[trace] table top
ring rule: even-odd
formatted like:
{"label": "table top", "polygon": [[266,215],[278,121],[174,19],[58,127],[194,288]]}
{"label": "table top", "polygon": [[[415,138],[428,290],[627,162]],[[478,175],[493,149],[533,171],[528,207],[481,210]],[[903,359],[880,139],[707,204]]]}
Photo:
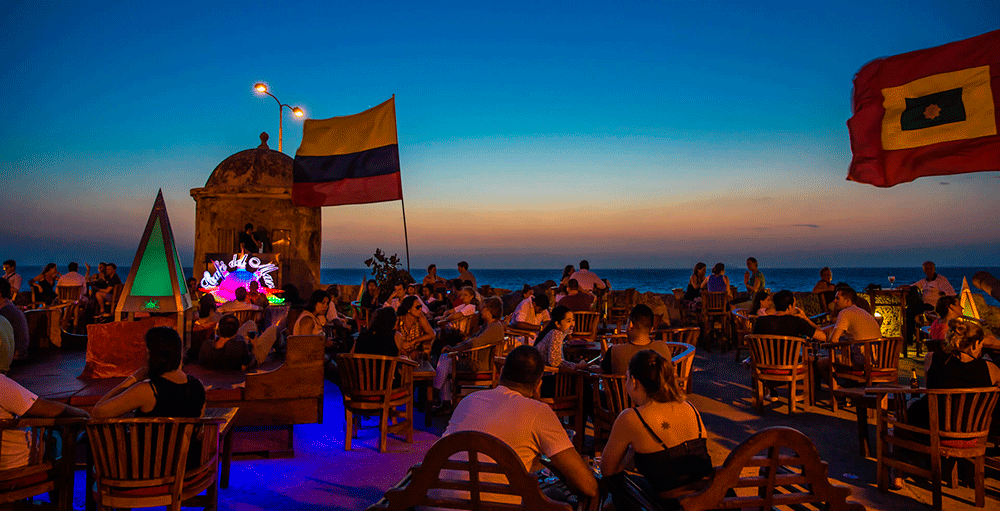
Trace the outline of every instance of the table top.
{"label": "table top", "polygon": [[232,426],[237,413],[239,409],[238,407],[218,407],[214,408],[206,408],[203,417],[220,418],[224,418],[225,422],[220,429],[220,434],[223,434],[229,430]]}

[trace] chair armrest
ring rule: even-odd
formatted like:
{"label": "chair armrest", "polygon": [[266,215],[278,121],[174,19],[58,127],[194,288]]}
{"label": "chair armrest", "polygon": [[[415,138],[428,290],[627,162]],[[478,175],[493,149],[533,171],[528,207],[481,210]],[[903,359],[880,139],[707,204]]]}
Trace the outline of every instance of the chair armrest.
{"label": "chair armrest", "polygon": [[397,357],[399,363],[405,364],[415,368],[419,366],[420,365],[416,362],[405,358]]}
{"label": "chair armrest", "polygon": [[88,419],[81,417],[66,417],[64,418],[25,418],[0,420],[0,428],[4,429],[11,428],[40,427],[50,427],[76,425],[82,425],[86,423]]}
{"label": "chair armrest", "polygon": [[821,343],[821,348],[827,348],[846,347],[851,346],[868,344],[878,342],[879,342],[883,339],[870,339],[868,340],[855,340],[847,341],[829,342]]}
{"label": "chair armrest", "polygon": [[878,395],[894,393],[917,394],[926,394],[928,389],[922,387],[914,389],[907,387],[869,387],[865,389],[865,393],[868,394]]}

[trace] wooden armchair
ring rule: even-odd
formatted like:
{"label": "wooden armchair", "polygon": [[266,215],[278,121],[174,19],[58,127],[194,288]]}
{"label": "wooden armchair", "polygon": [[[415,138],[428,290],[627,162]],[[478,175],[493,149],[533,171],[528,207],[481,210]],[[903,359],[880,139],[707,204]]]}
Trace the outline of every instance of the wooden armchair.
{"label": "wooden armchair", "polygon": [[627,334],[623,333],[618,334],[605,334],[600,336],[601,348],[601,356],[603,357],[611,346],[628,343]]}
{"label": "wooden armchair", "polygon": [[691,380],[690,376],[692,371],[695,352],[695,347],[689,344],[674,342],[666,342],[665,344],[671,349],[672,353],[671,359],[675,365],[678,382],[685,393],[691,393]]}
{"label": "wooden armchair", "polygon": [[756,315],[751,315],[747,309],[737,308],[732,311],[736,337],[735,344],[735,360],[739,362],[742,349],[750,349],[747,341],[746,336],[751,334],[753,330],[753,325]]}
{"label": "wooden armchair", "polygon": [[618,416],[624,409],[632,406],[631,399],[625,389],[625,375],[589,374],[593,392],[593,425],[594,449],[595,453],[601,450],[609,437],[611,428]]}
{"label": "wooden armchair", "polygon": [[[183,501],[193,498],[203,491],[208,490],[204,504],[214,509],[217,505],[219,458],[219,429],[225,418],[140,418],[91,420],[85,424],[94,464],[95,486],[93,493],[98,509],[166,506],[173,511],[179,511]],[[201,445],[196,451],[191,449],[192,445]],[[196,455],[193,462],[188,459]]]}
{"label": "wooden armchair", "polygon": [[574,339],[584,340],[588,342],[592,342],[596,341],[599,312],[574,312],[575,327],[569,338]]}
{"label": "wooden armchair", "polygon": [[578,452],[582,451],[585,421],[583,410],[583,400],[584,396],[583,385],[586,373],[563,367],[556,367],[546,366],[544,375],[555,379],[555,390],[552,397],[543,397],[538,400],[552,407],[558,418],[572,417],[571,423],[575,432],[573,442]]}
{"label": "wooden armchair", "polygon": [[717,321],[721,323],[723,337],[726,343],[730,342],[731,337],[730,330],[730,321],[728,307],[728,292],[716,292],[702,291],[702,316],[701,321],[704,328],[702,332],[709,334],[714,331],[714,323]]}
{"label": "wooden armchair", "polygon": [[[811,366],[808,353],[809,349],[804,339],[797,337],[752,334],[747,336],[750,346],[752,366],[752,384],[754,388],[754,403],[759,411],[763,406],[764,382],[777,382],[789,385],[789,414],[794,414],[797,401],[802,401],[806,410],[813,405],[813,391]],[[804,386],[802,397],[797,395],[797,389],[800,384]]]}
{"label": "wooden armchair", "polygon": [[[839,403],[834,395],[838,388],[837,377],[860,383],[867,387],[882,383],[898,383],[898,370],[900,353],[903,343],[903,338],[882,338],[873,340],[838,342],[834,343],[824,343],[820,346],[830,349],[831,361],[827,375],[830,386],[832,411],[837,412]],[[860,368],[853,366],[851,360],[851,349],[855,346],[859,346],[863,351],[865,358],[864,366]]]}
{"label": "wooden armchair", "polygon": [[236,318],[241,326],[248,321],[253,321],[258,324],[262,315],[262,310],[257,310],[248,309],[244,310],[233,311],[223,314],[233,314]]}
{"label": "wooden armchair", "polygon": [[[26,464],[19,467],[0,470],[0,507],[6,509],[15,502],[22,501],[44,493],[50,493],[51,508],[61,511],[69,511],[73,509],[74,480],[73,473],[77,433],[87,419],[81,418],[43,419],[25,419],[0,420],[0,431],[25,429],[24,436],[26,440]],[[62,450],[58,449],[57,436],[62,438]],[[41,509],[33,505],[29,509]],[[4,450],[11,447],[5,443]]]}
{"label": "wooden armchair", "polygon": [[[900,394],[888,401],[894,404],[892,410],[885,408],[879,410],[877,421],[877,455],[878,487],[883,493],[888,490],[890,468],[927,478],[931,481],[934,509],[942,510],[942,458],[965,458],[974,460],[976,507],[985,506],[984,471],[985,451],[994,409],[1000,396],[1000,388],[990,387],[958,389],[906,389],[907,394],[927,394],[929,427],[925,429],[912,425],[905,406],[906,398]],[[925,469],[901,453],[903,449],[930,456],[930,469]],[[869,388],[866,392],[876,394],[902,393],[901,389]],[[953,464],[950,473],[951,486],[956,486],[957,473]]]}
{"label": "wooden armchair", "polygon": [[497,510],[526,509],[544,511],[572,511],[569,505],[551,500],[540,491],[537,479],[528,473],[520,459],[511,447],[495,437],[482,432],[462,431],[440,438],[427,452],[422,462],[412,467],[400,483],[388,490],[380,501],[367,509],[372,510],[390,510],[399,511],[425,507],[444,509],[468,509]]}
{"label": "wooden armchair", "polygon": [[493,388],[499,377],[492,361],[499,353],[501,346],[495,344],[459,351],[450,352],[447,354],[451,359],[452,382],[453,388],[453,402],[457,406],[461,399],[473,391]]}
{"label": "wooden armchair", "polygon": [[[338,370],[340,374],[345,413],[345,450],[351,450],[351,442],[356,433],[354,414],[369,416],[380,416],[380,429],[379,452],[386,453],[387,433],[405,434],[405,442],[413,443],[413,371],[417,364],[413,361],[387,356],[347,353],[337,355]],[[393,384],[398,372],[399,380]]]}
{"label": "wooden armchair", "polygon": [[351,302],[352,315],[358,327],[359,331],[363,328],[367,328],[369,325],[371,312],[369,308],[362,307],[360,301]]}
{"label": "wooden armchair", "polygon": [[651,337],[657,335],[665,342],[676,342],[688,344],[693,346],[697,346],[701,331],[700,327],[693,326],[689,327],[672,327],[651,332]]}

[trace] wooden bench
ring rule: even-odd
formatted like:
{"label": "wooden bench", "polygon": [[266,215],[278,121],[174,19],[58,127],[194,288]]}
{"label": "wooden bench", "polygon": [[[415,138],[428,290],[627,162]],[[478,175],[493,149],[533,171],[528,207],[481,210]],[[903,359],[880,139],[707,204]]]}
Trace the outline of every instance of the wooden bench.
{"label": "wooden bench", "polygon": [[[725,508],[756,508],[769,509],[807,504],[826,504],[829,511],[864,511],[864,506],[846,501],[852,492],[848,487],[831,484],[828,478],[828,465],[820,459],[814,444],[798,430],[785,427],[771,427],[754,434],[732,451],[721,467],[716,467],[714,477],[706,488],[705,482],[673,491],[663,497],[676,498],[685,511],[695,511]],[[660,497],[649,494],[630,481],[626,480],[622,497],[638,509],[661,510]],[[742,475],[746,467],[759,467],[752,475]],[[731,489],[736,489],[736,495],[729,493]],[[699,484],[704,488],[697,490]]]}

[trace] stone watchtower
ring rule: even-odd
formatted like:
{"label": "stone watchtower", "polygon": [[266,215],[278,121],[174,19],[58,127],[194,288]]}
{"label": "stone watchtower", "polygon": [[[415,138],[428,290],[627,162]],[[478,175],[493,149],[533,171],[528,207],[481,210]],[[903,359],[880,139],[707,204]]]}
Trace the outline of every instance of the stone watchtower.
{"label": "stone watchtower", "polygon": [[200,279],[203,271],[215,272],[212,260],[231,260],[233,254],[240,251],[239,236],[248,222],[253,224],[255,237],[263,243],[261,260],[272,260],[280,268],[275,280],[275,287],[294,283],[302,297],[307,297],[320,284],[321,208],[294,206],[291,199],[293,158],[267,147],[268,134],[262,132],[260,146],[233,154],[220,163],[211,174],[203,188],[193,188],[190,192],[196,203],[194,275]]}

